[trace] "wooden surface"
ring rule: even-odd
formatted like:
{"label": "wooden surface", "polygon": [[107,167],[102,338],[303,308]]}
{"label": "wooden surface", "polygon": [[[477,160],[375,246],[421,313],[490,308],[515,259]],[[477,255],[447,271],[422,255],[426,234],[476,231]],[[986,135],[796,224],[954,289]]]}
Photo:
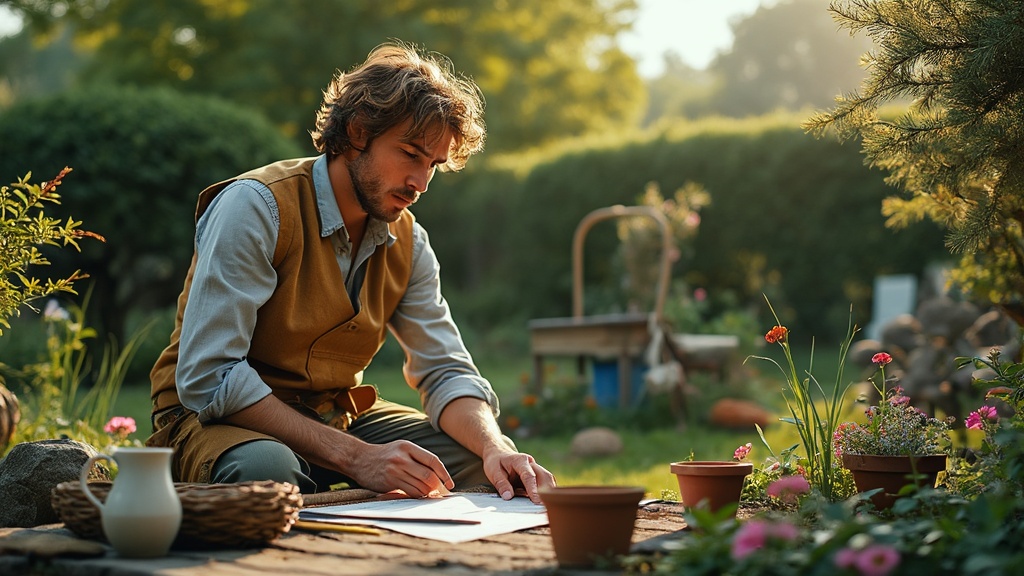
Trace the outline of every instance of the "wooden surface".
{"label": "wooden surface", "polygon": [[[356,575],[462,575],[479,574],[534,575],[576,573],[558,568],[548,528],[543,527],[457,544],[421,539],[384,530],[380,535],[292,531],[263,548],[239,550],[173,550],[169,556],[160,559],[134,560],[120,558],[106,545],[77,538],[60,524],[30,528],[0,528],[0,575],[61,574],[72,576],[250,576],[318,574],[335,576]],[[632,554],[654,555],[663,553],[665,544],[686,536],[681,504],[656,502],[639,509],[634,531]],[[619,569],[576,571],[582,574],[617,574]]]}

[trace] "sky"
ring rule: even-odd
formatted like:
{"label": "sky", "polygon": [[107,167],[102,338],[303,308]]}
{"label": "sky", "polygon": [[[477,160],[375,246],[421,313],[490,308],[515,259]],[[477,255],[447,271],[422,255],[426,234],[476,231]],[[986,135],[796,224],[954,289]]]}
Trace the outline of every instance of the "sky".
{"label": "sky", "polygon": [[[633,32],[620,38],[624,50],[638,60],[639,73],[645,77],[656,77],[663,69],[663,54],[667,51],[674,51],[691,67],[704,69],[717,52],[731,46],[732,37],[729,25],[730,18],[752,14],[759,5],[768,3],[772,0],[637,0],[639,8]],[[6,7],[0,5],[0,36],[16,32],[21,23]]]}
{"label": "sky", "polygon": [[728,48],[733,41],[729,22],[731,18],[751,15],[761,5],[771,4],[771,0],[637,0],[639,9],[633,32],[620,38],[622,49],[638,60],[639,73],[645,77],[656,77],[663,69],[663,54],[667,51],[676,52],[686,64],[698,69],[704,69],[717,52]]}

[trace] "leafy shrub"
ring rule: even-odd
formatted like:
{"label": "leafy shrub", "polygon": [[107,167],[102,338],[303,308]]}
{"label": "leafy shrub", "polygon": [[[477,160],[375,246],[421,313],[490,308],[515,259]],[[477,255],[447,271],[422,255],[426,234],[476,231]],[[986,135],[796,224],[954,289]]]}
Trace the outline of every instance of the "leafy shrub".
{"label": "leafy shrub", "polygon": [[47,205],[56,206],[61,202],[57,189],[63,179],[72,169],[65,167],[54,179],[41,185],[29,183],[30,175],[8,186],[0,186],[0,287],[0,336],[4,327],[10,328],[8,317],[19,315],[21,306],[56,292],[74,293],[73,283],[84,277],[78,269],[66,277],[55,280],[47,279],[44,283],[30,275],[30,267],[47,266],[51,264],[39,248],[46,246],[70,246],[80,251],[78,240],[83,237],[103,238],[79,228],[81,223],[69,218],[63,225],[46,211]]}
{"label": "leafy shrub", "polygon": [[87,270],[96,289],[89,309],[90,325],[123,341],[127,317],[136,311],[172,306],[179,292],[192,254],[196,198],[203,187],[274,160],[301,155],[301,151],[260,115],[216,99],[181,94],[168,90],[107,87],[69,91],[55,96],[18,102],[0,114],[0,133],[14,136],[0,140],[0,175],[50,174],[69,164],[75,168],[75,193],[52,212],[60,220],[71,214],[89,223],[91,229],[107,238],[107,244],[85,245],[73,262],[54,254],[52,259],[55,270],[64,275],[77,268]]}

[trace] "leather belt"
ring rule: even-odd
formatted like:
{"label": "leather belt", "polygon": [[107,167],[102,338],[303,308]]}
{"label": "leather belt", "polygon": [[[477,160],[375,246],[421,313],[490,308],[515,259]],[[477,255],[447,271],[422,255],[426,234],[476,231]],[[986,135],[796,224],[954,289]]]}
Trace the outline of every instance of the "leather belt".
{"label": "leather belt", "polygon": [[299,405],[316,413],[320,419],[329,425],[342,430],[347,429],[358,416],[368,410],[378,399],[377,391],[374,386],[366,385],[359,385],[350,388],[320,392],[291,390],[285,391],[274,391],[276,396],[290,405]]}

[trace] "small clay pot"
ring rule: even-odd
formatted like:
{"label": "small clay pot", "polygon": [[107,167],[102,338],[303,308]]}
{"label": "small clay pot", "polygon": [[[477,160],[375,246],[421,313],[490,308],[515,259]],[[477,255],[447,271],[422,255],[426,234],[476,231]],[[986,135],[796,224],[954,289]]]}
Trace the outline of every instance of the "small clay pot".
{"label": "small clay pot", "polygon": [[689,508],[694,508],[706,501],[708,509],[714,512],[728,505],[734,505],[736,509],[740,500],[744,478],[752,472],[754,466],[750,463],[731,461],[685,461],[671,463],[671,472],[677,476],[682,503]]}
{"label": "small clay pot", "polygon": [[599,561],[614,562],[615,557],[629,553],[639,503],[645,492],[643,487],[621,486],[559,486],[540,489],[539,495],[546,508],[555,552],[559,565],[563,567],[592,567]]}
{"label": "small clay pot", "polygon": [[899,493],[903,487],[912,483],[919,487],[935,488],[938,473],[946,469],[947,458],[945,454],[909,456],[881,456],[843,453],[842,458],[843,467],[851,471],[858,492],[865,492],[879,488],[883,489],[870,498],[877,509],[889,509],[899,497]]}

